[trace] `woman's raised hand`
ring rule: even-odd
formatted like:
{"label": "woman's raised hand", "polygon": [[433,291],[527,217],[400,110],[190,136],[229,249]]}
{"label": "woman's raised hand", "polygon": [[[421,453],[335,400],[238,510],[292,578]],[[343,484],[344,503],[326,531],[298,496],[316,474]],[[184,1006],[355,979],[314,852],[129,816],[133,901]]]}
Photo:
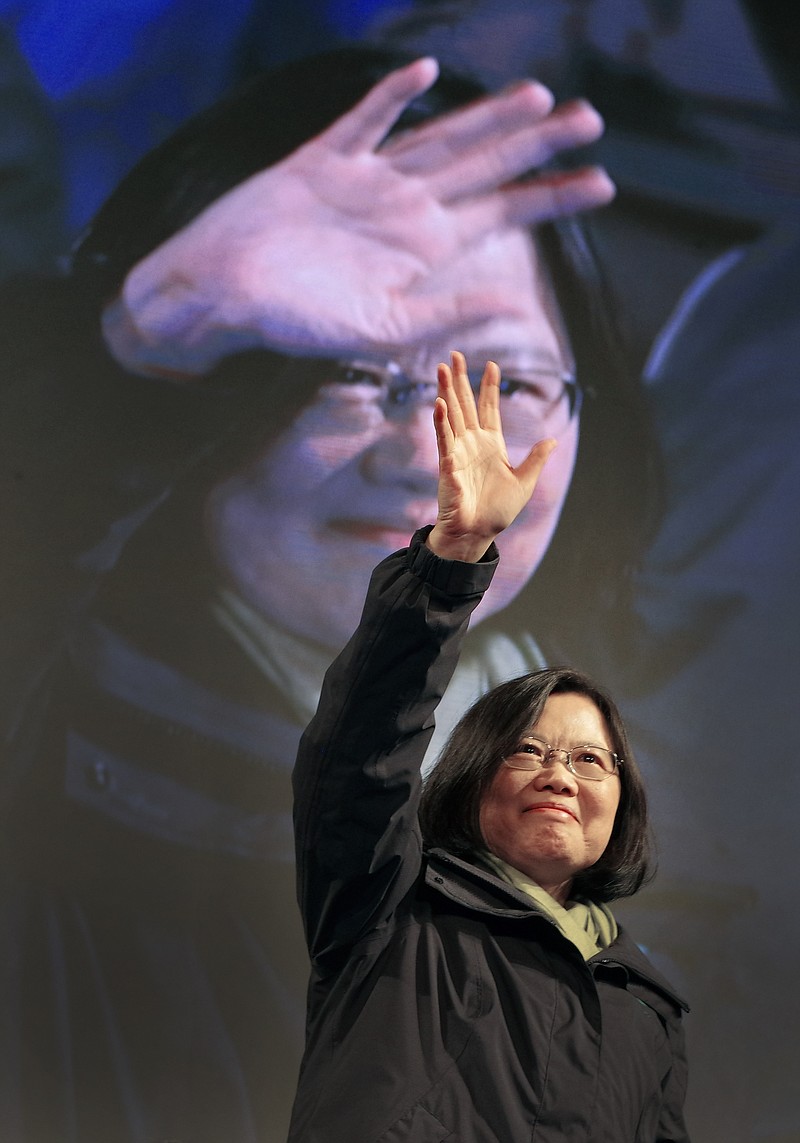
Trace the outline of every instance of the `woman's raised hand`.
{"label": "woman's raised hand", "polygon": [[438,374],[439,389],[434,412],[434,422],[439,458],[438,517],[426,543],[439,556],[470,562],[478,561],[498,534],[510,525],[532,497],[541,470],[557,442],[550,438],[535,443],[522,463],[515,468],[509,464],[499,410],[500,370],[494,362],[486,363],[476,404],[464,356],[453,351],[450,366],[441,363]]}
{"label": "woman's raised hand", "polygon": [[[550,92],[529,80],[383,142],[402,110],[437,79],[436,61],[421,59],[384,77],[355,107],[284,160],[237,185],[131,270],[117,299],[105,310],[102,327],[111,350],[123,366],[141,373],[189,375],[204,373],[233,352],[262,347],[298,355],[348,355],[439,340],[486,319],[487,290],[475,288],[474,275],[453,273],[454,265],[497,229],[531,225],[610,200],[614,189],[605,172],[592,168],[520,178],[564,150],[594,141],[602,132],[602,120],[589,105],[578,100],[554,109]],[[513,309],[518,299],[491,297],[492,310]]]}

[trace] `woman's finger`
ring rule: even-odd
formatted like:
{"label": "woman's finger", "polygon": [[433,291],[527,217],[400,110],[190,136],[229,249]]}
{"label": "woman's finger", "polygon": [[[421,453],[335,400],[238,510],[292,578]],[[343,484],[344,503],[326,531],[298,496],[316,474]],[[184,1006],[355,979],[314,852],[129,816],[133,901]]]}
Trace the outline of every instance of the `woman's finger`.
{"label": "woman's finger", "polygon": [[318,139],[342,155],[374,150],[381,142],[409,103],[433,85],[438,75],[438,64],[433,58],[424,57],[390,73],[375,85],[355,107],[335,121]]}
{"label": "woman's finger", "polygon": [[557,446],[556,438],[547,438],[535,443],[528,455],[515,470],[518,479],[528,497],[532,496],[542,470],[552,452]]}
{"label": "woman's finger", "polygon": [[495,95],[488,96],[426,122],[387,141],[380,152],[390,159],[395,168],[405,173],[432,172],[451,162],[454,156],[494,145],[505,137],[530,127],[551,113],[554,102],[552,94],[547,88],[533,80],[525,80]]}
{"label": "woman's finger", "polygon": [[601,136],[604,126],[602,119],[590,105],[579,101],[560,107],[540,123],[528,124],[514,132],[498,135],[483,147],[454,154],[438,170],[420,173],[425,179],[426,189],[442,203],[456,202],[503,186],[537,168],[543,167],[560,153],[590,144]]}
{"label": "woman's finger", "polygon": [[547,173],[524,182],[505,187],[453,208],[458,221],[459,242],[473,242],[481,236],[505,225],[518,226],[531,226],[607,204],[613,199],[617,190],[606,172],[600,167],[587,167],[579,170]]}
{"label": "woman's finger", "polygon": [[438,456],[440,467],[452,453],[455,438],[449,420],[448,409],[446,401],[442,396],[437,396],[434,406],[433,417]]}
{"label": "woman's finger", "polygon": [[468,430],[479,427],[479,421],[475,399],[475,395],[470,380],[466,360],[463,354],[454,350],[451,355],[451,370],[453,378],[453,390],[457,403],[463,427]]}
{"label": "woman's finger", "polygon": [[465,429],[465,422],[456,384],[455,372],[457,360],[460,354],[452,352],[450,366],[440,366],[438,373],[438,397],[444,401],[447,411],[448,422],[454,438],[462,434]]}
{"label": "woman's finger", "polygon": [[480,386],[477,405],[478,411],[478,416],[481,427],[502,434],[502,427],[499,403],[499,388],[501,377],[499,366],[494,361],[488,361],[485,366]]}

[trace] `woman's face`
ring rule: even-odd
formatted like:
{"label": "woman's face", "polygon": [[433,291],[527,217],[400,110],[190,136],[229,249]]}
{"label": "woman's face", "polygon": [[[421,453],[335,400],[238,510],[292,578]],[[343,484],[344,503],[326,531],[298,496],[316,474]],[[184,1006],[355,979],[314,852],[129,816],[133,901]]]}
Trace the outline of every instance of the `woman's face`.
{"label": "woman's face", "polygon": [[548,284],[538,268],[536,251],[527,232],[515,229],[492,235],[457,266],[486,293],[486,319],[472,329],[454,330],[440,344],[388,348],[385,358],[353,361],[359,368],[321,385],[316,397],[252,464],[214,489],[209,504],[209,521],[214,555],[237,591],[268,619],[295,634],[338,651],[357,625],[370,573],[378,561],[407,543],[414,529],[436,520],[438,463],[432,420],[433,390],[398,402],[382,400],[368,370],[394,362],[411,381],[434,382],[437,364],[455,347],[464,351],[471,370],[479,374],[488,358],[499,361],[504,376],[525,380],[501,401],[510,463],[518,464],[538,438],[557,434],[559,445],[547,464],[531,503],[498,541],[502,557],[493,584],[475,614],[478,621],[507,605],[531,577],[550,543],[570,482],[577,448],[578,419],[569,417],[566,399],[559,402],[551,423],[538,423],[530,410],[541,408],[541,386],[558,384],[553,377],[571,370],[571,359]]}
{"label": "woman's face", "polygon": [[[500,765],[480,805],[480,832],[488,849],[537,883],[562,903],[568,898],[573,877],[599,860],[609,842],[622,792],[618,773],[599,781],[576,777],[567,767],[563,755],[552,755],[545,767],[533,772]],[[531,732],[562,751],[585,745],[615,749],[606,720],[594,702],[584,694],[570,692],[551,695]]]}

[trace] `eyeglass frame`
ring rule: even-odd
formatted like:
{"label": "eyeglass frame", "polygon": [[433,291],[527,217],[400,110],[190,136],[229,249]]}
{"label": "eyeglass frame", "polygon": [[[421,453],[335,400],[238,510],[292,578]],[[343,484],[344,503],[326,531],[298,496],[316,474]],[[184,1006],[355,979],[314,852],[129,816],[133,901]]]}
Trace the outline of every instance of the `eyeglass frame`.
{"label": "eyeglass frame", "polygon": [[[401,407],[412,399],[423,400],[436,395],[437,385],[435,381],[416,379],[410,375],[396,362],[390,359],[383,363],[366,360],[350,359],[327,359],[326,363],[347,370],[362,371],[366,374],[371,373],[380,378],[381,404],[384,410]],[[563,391],[553,403],[553,409],[567,396],[569,422],[579,415],[583,403],[584,389],[573,370],[539,367],[534,366],[519,370],[534,379],[538,377],[555,378],[562,384]],[[469,377],[473,392],[477,395],[480,385],[480,378]],[[333,384],[353,384],[357,383],[331,380]],[[501,369],[500,392],[505,378]],[[520,378],[519,383],[524,385],[527,378]],[[514,381],[513,373],[509,380]]]}
{"label": "eyeglass frame", "polygon": [[[507,758],[503,758],[503,764],[512,769],[530,773],[537,773],[544,769],[553,755],[564,755],[566,768],[580,781],[584,780],[599,782],[619,774],[624,765],[624,759],[607,747],[586,743],[575,746],[567,750],[553,746],[545,740],[533,735],[527,735],[528,739],[540,744],[546,748],[544,759],[539,767],[531,767],[516,765]],[[601,750],[610,755],[614,763],[614,768],[610,771],[603,771],[602,776],[591,777],[587,775],[580,774],[575,770],[572,755],[586,749],[597,751]]]}

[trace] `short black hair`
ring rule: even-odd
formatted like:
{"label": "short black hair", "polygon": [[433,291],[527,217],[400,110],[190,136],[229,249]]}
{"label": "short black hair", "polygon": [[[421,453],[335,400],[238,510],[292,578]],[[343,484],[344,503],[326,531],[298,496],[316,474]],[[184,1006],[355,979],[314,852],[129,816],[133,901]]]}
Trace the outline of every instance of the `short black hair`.
{"label": "short black hair", "polygon": [[458,723],[424,785],[419,812],[424,844],[429,848],[437,847],[470,860],[485,847],[479,820],[481,802],[500,766],[539,718],[549,695],[563,693],[583,694],[597,706],[608,725],[615,753],[624,760],[620,771],[621,795],[609,843],[598,861],[575,877],[571,893],[596,901],[607,901],[633,895],[653,874],[652,847],[644,783],[630,745],[623,720],[611,696],[587,676],[568,667],[556,667],[526,674],[496,687],[476,702]]}

